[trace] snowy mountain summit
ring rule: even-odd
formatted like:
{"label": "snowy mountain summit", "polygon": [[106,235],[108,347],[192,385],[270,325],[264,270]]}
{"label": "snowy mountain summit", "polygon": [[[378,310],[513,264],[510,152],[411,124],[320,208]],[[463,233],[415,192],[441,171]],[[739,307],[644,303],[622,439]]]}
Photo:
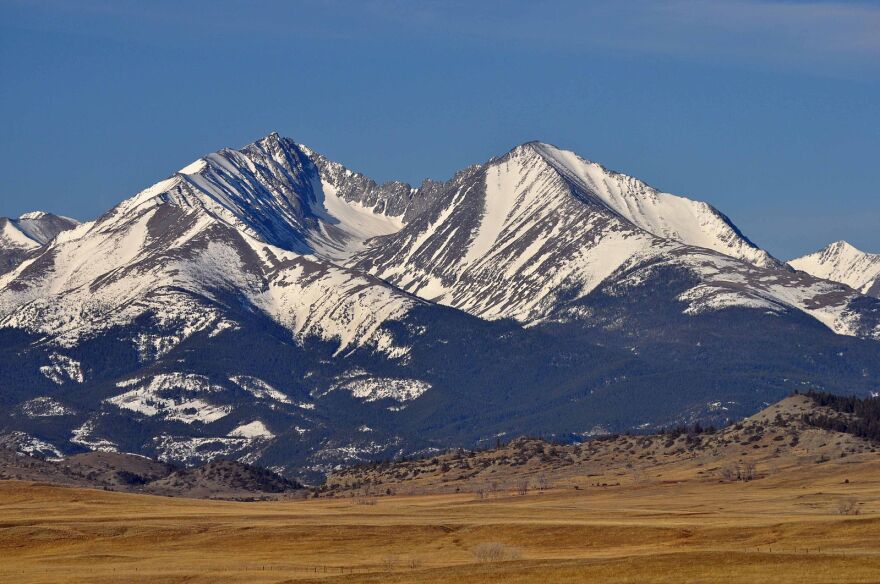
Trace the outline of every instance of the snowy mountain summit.
{"label": "snowy mountain summit", "polygon": [[[877,379],[880,300],[864,295],[870,290],[797,266],[794,271],[746,238],[730,219],[706,203],[670,194],[549,144],[530,142],[441,181],[379,183],[275,132],[238,150],[224,149],[198,159],[85,224],[41,213],[0,220],[0,252],[6,267],[0,271],[1,426],[19,432],[16,442],[63,453],[86,449],[123,450],[192,464],[224,456],[271,466],[288,474],[321,473],[346,462],[475,442],[500,433],[550,433],[576,438],[598,425],[616,430],[687,419],[714,419],[720,410],[710,404],[727,403],[725,415],[740,416],[803,385],[867,391]],[[56,416],[35,416],[32,403],[52,403]]]}
{"label": "snowy mountain summit", "polygon": [[40,211],[34,211],[22,215],[16,219],[5,217],[0,217],[0,275],[18,263],[27,252],[45,245],[63,231],[74,228],[79,223],[75,220]]}
{"label": "snowy mountain summit", "polygon": [[793,260],[788,263],[796,269],[806,272],[814,276],[842,283],[866,295],[880,297],[880,254],[874,254],[861,251],[845,241],[837,241],[814,253]]}

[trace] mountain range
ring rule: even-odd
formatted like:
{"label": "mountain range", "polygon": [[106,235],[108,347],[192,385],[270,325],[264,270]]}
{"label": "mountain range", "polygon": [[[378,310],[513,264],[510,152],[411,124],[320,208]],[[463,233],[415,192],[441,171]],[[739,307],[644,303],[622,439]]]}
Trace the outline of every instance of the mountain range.
{"label": "mountain range", "polygon": [[258,464],[290,477],[313,478],[350,463],[494,441],[499,436],[531,434],[576,441],[597,434],[696,421],[718,422],[743,417],[799,388],[866,394],[876,390],[880,376],[880,261],[842,243],[786,264],[753,243],[722,213],[705,203],[659,191],[640,181],[548,144],[530,142],[442,181],[379,183],[275,132],[239,150],[225,149],[204,157],[122,202],[94,221],[82,223],[42,212],[0,221],[0,430],[19,450],[56,459],[89,450],[129,452],[190,465],[225,457]]}

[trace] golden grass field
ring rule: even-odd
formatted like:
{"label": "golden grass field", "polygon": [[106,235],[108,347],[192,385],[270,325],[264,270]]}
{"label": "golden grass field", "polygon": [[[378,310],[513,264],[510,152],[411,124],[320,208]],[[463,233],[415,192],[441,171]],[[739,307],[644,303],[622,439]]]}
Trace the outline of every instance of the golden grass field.
{"label": "golden grass field", "polygon": [[[248,503],[191,500],[47,486],[13,481],[0,482],[0,582],[172,582],[203,583],[226,582],[489,582],[698,582],[703,583],[880,582],[880,457],[875,453],[800,468],[748,483],[722,483],[706,479],[575,490],[565,487],[519,496],[504,493],[480,501],[471,494],[378,497],[369,503],[353,498]],[[502,543],[513,559],[479,563],[473,549],[490,542]],[[837,507],[841,500],[859,501],[859,515],[841,515]]]}

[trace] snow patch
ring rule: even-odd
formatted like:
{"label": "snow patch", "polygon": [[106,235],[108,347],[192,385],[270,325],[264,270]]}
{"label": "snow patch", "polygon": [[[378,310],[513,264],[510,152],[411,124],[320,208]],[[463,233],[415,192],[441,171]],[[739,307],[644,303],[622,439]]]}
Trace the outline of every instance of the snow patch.
{"label": "snow patch", "polygon": [[97,423],[94,416],[72,431],[71,442],[77,444],[84,446],[94,451],[117,452],[118,448],[115,443],[104,438],[93,436]]}
{"label": "snow patch", "polygon": [[369,402],[385,399],[392,399],[399,402],[413,401],[432,387],[430,383],[414,379],[380,377],[376,378],[365,378],[346,381],[336,387],[349,391],[353,397]]}
{"label": "snow patch", "polygon": [[[157,375],[146,381],[139,381],[135,389],[105,400],[109,404],[150,417],[158,416],[167,420],[175,420],[190,424],[197,422],[208,424],[224,417],[233,411],[232,406],[214,404],[199,396],[219,393],[225,391],[222,387],[210,383],[205,376],[191,374],[174,373]],[[130,382],[125,387],[131,386]]]}
{"label": "snow patch", "polygon": [[292,403],[289,397],[282,392],[276,389],[261,379],[254,377],[242,375],[238,375],[228,378],[234,383],[258,399],[273,400],[282,403],[288,404]]}
{"label": "snow patch", "polygon": [[83,383],[84,377],[80,362],[60,354],[54,353],[49,356],[50,364],[39,368],[40,372],[46,377],[55,383],[61,385],[68,381],[72,381],[78,383]]}
{"label": "snow patch", "polygon": [[14,451],[18,453],[33,456],[51,461],[58,461],[64,459],[63,453],[56,447],[52,444],[27,433],[19,431],[15,431],[4,436],[4,442],[11,446]]}
{"label": "snow patch", "polygon": [[34,398],[23,403],[19,407],[19,411],[24,415],[30,418],[57,417],[64,416],[75,415],[76,411],[52,397],[44,396]]}
{"label": "snow patch", "polygon": [[256,421],[241,425],[229,432],[228,436],[232,437],[236,437],[256,439],[273,439],[275,436],[266,426],[261,420],[254,420]]}

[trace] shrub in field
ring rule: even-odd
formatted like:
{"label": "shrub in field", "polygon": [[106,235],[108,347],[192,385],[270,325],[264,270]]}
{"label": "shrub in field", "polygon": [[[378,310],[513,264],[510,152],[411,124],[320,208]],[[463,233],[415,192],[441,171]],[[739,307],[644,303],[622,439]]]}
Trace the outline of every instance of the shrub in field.
{"label": "shrub in field", "polygon": [[852,498],[848,498],[842,499],[837,503],[837,510],[839,514],[844,515],[858,515],[860,511],[859,508],[859,504],[857,500]]}
{"label": "shrub in field", "polygon": [[476,561],[481,562],[493,562],[509,560],[515,560],[520,558],[520,553],[517,548],[511,547],[499,542],[485,542],[477,545],[473,550],[473,554]]}

